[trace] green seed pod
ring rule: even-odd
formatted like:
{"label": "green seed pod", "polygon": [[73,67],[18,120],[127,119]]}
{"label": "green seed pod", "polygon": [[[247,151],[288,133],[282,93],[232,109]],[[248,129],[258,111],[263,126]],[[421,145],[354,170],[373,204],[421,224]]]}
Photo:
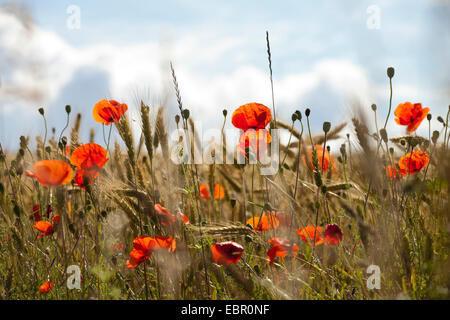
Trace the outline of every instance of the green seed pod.
{"label": "green seed pod", "polygon": [[427,114],[427,120],[430,121],[431,121],[432,118],[432,114]]}
{"label": "green seed pod", "polygon": [[375,110],[376,112],[377,108],[376,104],[372,104],[371,107],[374,112]]}
{"label": "green seed pod", "polygon": [[71,106],[70,105],[66,105],[65,108],[66,113],[69,114],[70,114],[71,110]]}
{"label": "green seed pod", "polygon": [[326,133],[328,133],[331,127],[331,123],[329,122],[324,122],[323,125],[323,131]]}
{"label": "green seed pod", "polygon": [[175,121],[178,126],[180,120],[180,116],[178,114],[176,115],[175,116]]}
{"label": "green seed pod", "polygon": [[42,107],[38,109],[38,112],[42,115],[44,115],[44,110]]}
{"label": "green seed pod", "polygon": [[227,109],[223,109],[223,116],[226,117],[227,115]]}
{"label": "green seed pod", "polygon": [[395,69],[393,67],[389,67],[387,70],[387,74],[389,78],[393,78],[395,73]]}
{"label": "green seed pod", "polygon": [[386,143],[388,142],[388,138],[387,131],[383,128],[381,129],[380,130],[380,135],[383,141]]}
{"label": "green seed pod", "polygon": [[305,111],[305,114],[308,118],[309,116],[311,111],[308,107]]}
{"label": "green seed pod", "polygon": [[188,119],[190,115],[190,111],[188,109],[184,109],[182,112],[182,114],[183,118],[187,120]]}

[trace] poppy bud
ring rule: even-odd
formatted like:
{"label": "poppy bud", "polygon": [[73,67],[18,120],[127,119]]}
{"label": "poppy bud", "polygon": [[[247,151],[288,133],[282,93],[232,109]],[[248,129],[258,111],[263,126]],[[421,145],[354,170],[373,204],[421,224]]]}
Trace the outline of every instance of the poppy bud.
{"label": "poppy bud", "polygon": [[270,203],[265,203],[264,206],[264,210],[269,211],[273,211],[272,207],[271,207]]}
{"label": "poppy bud", "polygon": [[387,131],[383,128],[381,129],[380,130],[380,135],[382,139],[386,144],[388,140],[388,138]]}
{"label": "poppy bud", "polygon": [[180,116],[179,115],[175,115],[175,121],[178,126],[180,120]]}
{"label": "poppy bud", "polygon": [[427,115],[427,120],[430,121],[431,121],[432,117],[432,115],[430,114]]}
{"label": "poppy bud", "polygon": [[305,114],[308,118],[310,114],[310,110],[308,107],[305,111]]}
{"label": "poppy bud", "polygon": [[326,148],[329,153],[331,148],[332,147],[330,147],[328,144]]}
{"label": "poppy bud", "polygon": [[437,119],[438,121],[444,124],[444,121],[442,117],[440,116],[438,116]]}
{"label": "poppy bud", "polygon": [[297,119],[300,121],[302,119],[302,115],[300,111],[298,110],[295,111],[295,112],[297,116]]}
{"label": "poppy bud", "polygon": [[328,133],[331,127],[331,123],[329,122],[324,122],[323,125],[323,131],[326,133]]}
{"label": "poppy bud", "polygon": [[227,115],[227,109],[223,109],[223,114],[225,118]]}
{"label": "poppy bud", "polygon": [[347,138],[350,138],[350,134],[348,133],[346,134]]}
{"label": "poppy bud", "polygon": [[297,114],[295,113],[293,113],[291,118],[293,123],[294,122],[297,120]]}
{"label": "poppy bud", "polygon": [[188,109],[184,109],[182,112],[182,114],[183,118],[187,120],[189,117],[190,113]]}
{"label": "poppy bud", "polygon": [[395,69],[393,67],[389,67],[387,70],[387,74],[389,78],[393,78],[393,77],[395,73]]}
{"label": "poppy bud", "polygon": [[371,107],[374,112],[375,110],[376,112],[377,108],[376,104],[372,104]]}
{"label": "poppy bud", "polygon": [[39,113],[42,115],[44,115],[44,110],[42,107],[38,109]]}
{"label": "poppy bud", "polygon": [[69,114],[70,114],[71,110],[71,106],[70,105],[66,105],[65,108],[66,113]]}

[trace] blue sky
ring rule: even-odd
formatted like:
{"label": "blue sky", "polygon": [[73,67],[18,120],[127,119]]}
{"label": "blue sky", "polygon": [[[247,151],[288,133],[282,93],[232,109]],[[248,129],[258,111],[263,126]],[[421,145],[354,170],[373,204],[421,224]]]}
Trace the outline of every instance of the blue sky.
{"label": "blue sky", "polygon": [[[132,115],[138,98],[156,106],[167,98],[168,119],[171,123],[176,109],[167,61],[174,61],[184,103],[195,119],[203,122],[205,127],[219,127],[222,121],[221,111],[225,108],[232,110],[242,104],[253,101],[271,105],[265,38],[265,30],[270,31],[277,111],[279,117],[288,120],[295,109],[310,107],[316,132],[320,130],[322,121],[349,121],[351,100],[358,99],[369,111],[371,102],[379,106],[379,119],[385,119],[389,91],[385,68],[392,65],[395,69],[393,106],[405,101],[420,102],[431,109],[433,115],[445,115],[449,102],[449,58],[450,31],[448,18],[450,11],[449,1],[428,0],[408,1],[368,1],[354,0],[332,1],[126,1],[29,1],[13,2],[25,6],[32,17],[33,32],[28,32],[19,18],[4,6],[0,11],[0,59],[2,83],[0,90],[0,140],[9,148],[16,146],[20,135],[34,135],[43,133],[43,126],[37,110],[41,105],[47,110],[50,126],[61,130],[65,122],[64,105],[71,104],[74,112],[83,113],[83,139],[87,139],[90,127],[97,128],[97,138],[101,141],[101,127],[90,118],[94,103],[104,98],[114,98],[128,103]],[[80,7],[80,29],[68,29],[65,23],[70,15],[66,11],[71,4]],[[367,22],[374,14],[366,11],[373,5],[379,12],[380,29],[368,29]],[[402,133],[391,117],[390,129]],[[39,99],[26,96],[29,91],[38,93]],[[427,133],[426,128],[420,128],[419,133]],[[0,0],[0,7],[8,2]]]}

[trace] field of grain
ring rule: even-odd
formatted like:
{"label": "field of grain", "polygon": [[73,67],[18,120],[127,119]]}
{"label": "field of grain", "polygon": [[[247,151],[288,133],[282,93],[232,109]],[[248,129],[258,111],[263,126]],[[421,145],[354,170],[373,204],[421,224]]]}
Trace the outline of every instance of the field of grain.
{"label": "field of grain", "polygon": [[[195,162],[196,135],[195,112],[184,107],[175,72],[172,67],[173,84],[179,107],[179,114],[168,114],[165,105],[153,105],[145,101],[134,107],[100,97],[91,114],[79,114],[66,105],[67,124],[54,133],[46,129],[46,109],[40,109],[45,136],[32,137],[22,136],[15,150],[0,150],[0,299],[352,299],[449,299],[449,205],[448,200],[450,173],[448,114],[439,115],[417,103],[380,106],[354,106],[355,116],[349,124],[333,124],[324,119],[322,135],[311,135],[310,119],[316,115],[306,107],[292,111],[292,119],[277,119],[276,107],[251,103],[232,110],[217,110],[217,115],[246,133],[237,148],[226,143],[227,135],[223,133],[213,156],[217,163]],[[274,143],[275,129],[287,132],[290,140],[280,144],[276,170],[271,174],[261,174],[263,166],[256,154],[256,141],[269,146]],[[103,134],[102,144],[79,140],[81,123],[85,117],[93,117],[99,124],[94,130]],[[184,135],[184,146],[174,150],[167,127],[167,119],[173,120]],[[391,136],[385,125],[393,121],[405,127],[405,136]],[[175,152],[183,159],[189,148],[195,159],[179,163],[170,160]],[[137,123],[129,121],[128,108],[139,110],[140,119]],[[428,127],[428,136],[419,136],[415,132],[418,126]],[[386,86],[395,77],[393,68],[387,68]],[[431,117],[438,117],[441,127],[431,128]],[[118,133],[121,139],[111,140],[111,131]],[[377,131],[372,133],[368,129],[375,120]],[[232,163],[221,161],[226,155],[234,159]],[[243,164],[237,161],[239,154],[245,154]],[[253,129],[269,131],[255,135]]]}

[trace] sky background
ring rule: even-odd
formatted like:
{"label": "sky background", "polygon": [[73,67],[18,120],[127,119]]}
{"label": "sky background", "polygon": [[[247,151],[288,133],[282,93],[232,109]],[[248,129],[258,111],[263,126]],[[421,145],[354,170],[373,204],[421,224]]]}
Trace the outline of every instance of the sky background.
{"label": "sky background", "polygon": [[[8,149],[17,148],[20,135],[43,135],[44,126],[37,108],[44,107],[50,128],[55,127],[58,136],[65,124],[65,105],[70,104],[74,113],[81,113],[83,117],[81,141],[87,142],[90,128],[96,128],[96,142],[102,142],[101,125],[92,120],[92,108],[97,101],[106,98],[127,103],[135,132],[139,132],[138,102],[142,100],[151,105],[154,115],[158,106],[165,103],[167,110],[167,120],[172,128],[177,107],[168,62],[173,61],[184,106],[189,108],[194,119],[201,122],[204,129],[222,127],[222,109],[228,109],[230,115],[235,108],[249,102],[259,102],[271,107],[271,94],[267,60],[265,32],[269,30],[272,53],[275,101],[278,118],[288,121],[295,110],[311,109],[313,132],[320,133],[322,121],[331,121],[333,125],[351,121],[353,101],[359,101],[369,114],[371,103],[377,103],[379,123],[384,123],[388,108],[389,86],[386,70],[389,66],[395,67],[393,108],[406,101],[419,102],[431,109],[435,129],[442,127],[435,119],[439,115],[445,117],[450,100],[450,1],[411,0],[273,1],[173,1],[74,1],[27,0],[10,2],[0,0],[0,142]],[[74,5],[80,9],[80,28],[70,28],[67,21],[72,22],[74,12],[67,9]],[[388,126],[392,135],[404,133],[404,128],[396,125],[392,114]],[[419,134],[428,135],[428,127],[425,121],[418,130]],[[349,126],[343,133],[353,132]],[[229,116],[227,128],[231,127]]]}

